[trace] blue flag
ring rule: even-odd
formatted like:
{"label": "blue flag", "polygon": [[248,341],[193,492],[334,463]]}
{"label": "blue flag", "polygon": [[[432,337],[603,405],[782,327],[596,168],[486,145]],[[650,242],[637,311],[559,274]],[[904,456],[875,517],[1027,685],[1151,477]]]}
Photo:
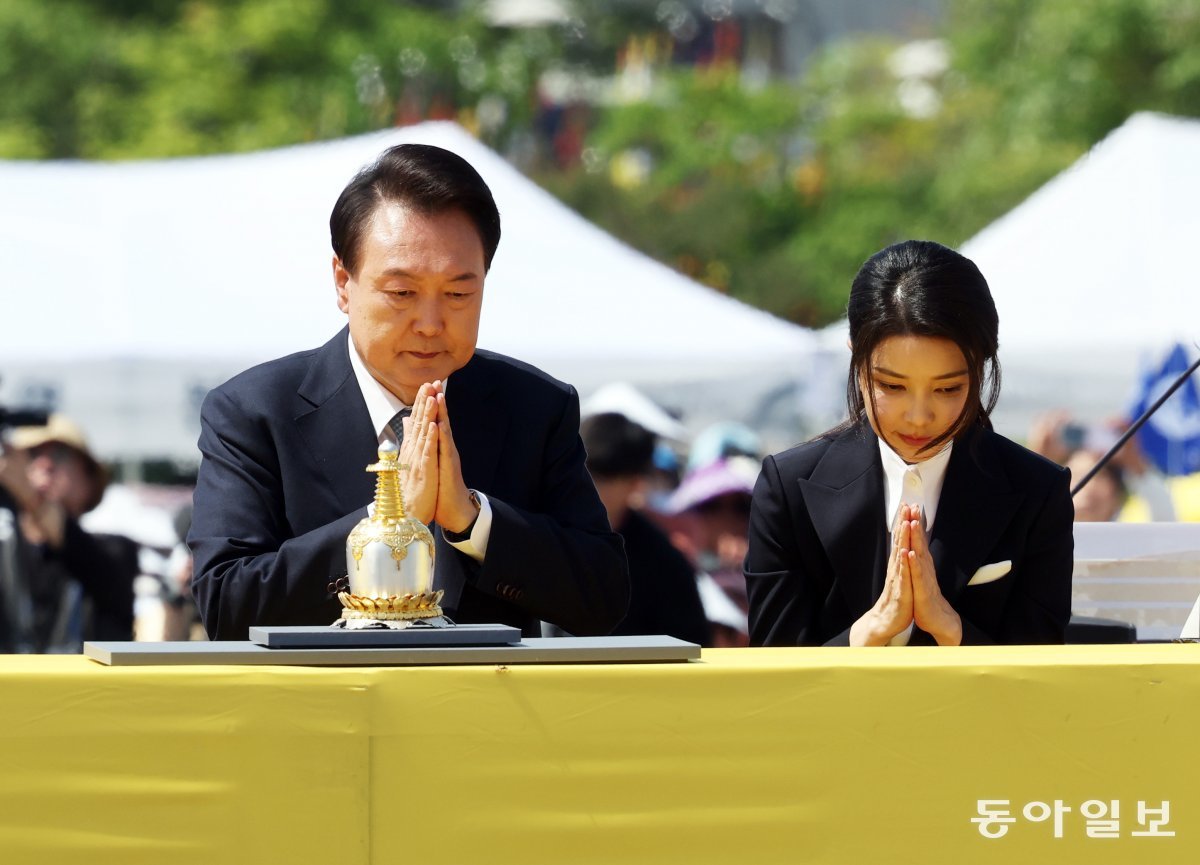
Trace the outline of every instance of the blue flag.
{"label": "blue flag", "polygon": [[[1148,460],[1166,475],[1185,475],[1200,471],[1200,392],[1195,379],[1199,372],[1190,377],[1149,419],[1137,433],[1137,442]],[[1191,364],[1187,351],[1182,344],[1176,344],[1171,350],[1160,368],[1149,371],[1143,378],[1137,400],[1130,412],[1131,420],[1141,416]]]}

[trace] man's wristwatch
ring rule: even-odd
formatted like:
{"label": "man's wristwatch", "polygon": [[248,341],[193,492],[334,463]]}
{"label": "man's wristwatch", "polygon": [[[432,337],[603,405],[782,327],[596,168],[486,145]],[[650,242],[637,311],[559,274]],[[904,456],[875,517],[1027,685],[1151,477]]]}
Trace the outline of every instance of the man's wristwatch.
{"label": "man's wristwatch", "polygon": [[481,504],[478,495],[472,488],[469,492],[469,497],[475,509],[475,517],[465,529],[461,532],[453,532],[443,527],[443,536],[448,542],[455,543],[460,543],[469,539],[476,524],[481,508]]}

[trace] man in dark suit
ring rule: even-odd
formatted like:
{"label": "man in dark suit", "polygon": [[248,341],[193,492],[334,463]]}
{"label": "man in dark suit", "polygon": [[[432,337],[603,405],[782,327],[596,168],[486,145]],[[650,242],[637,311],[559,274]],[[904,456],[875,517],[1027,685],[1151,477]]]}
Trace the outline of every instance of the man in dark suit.
{"label": "man in dark suit", "polygon": [[575,634],[606,634],[624,615],[628,599],[628,573],[619,537],[612,532],[584,464],[585,454],[578,433],[579,405],[574,389],[517,360],[475,349],[485,277],[500,238],[499,216],[490,192],[474,169],[450,151],[423,145],[399,145],[359,173],[340,195],[330,220],[337,305],[349,318],[348,326],[322,347],[257,366],[209,393],[201,411],[201,462],[189,541],[196,564],[192,590],[209,637],[243,640],[250,625],[327,624],[338,616],[340,606],[326,585],[346,571],[345,540],[372,500],[373,476],[365,471],[383,441],[400,439],[408,513],[436,529],[435,587],[446,591],[441,605],[456,622],[506,622],[534,635],[544,620]]}

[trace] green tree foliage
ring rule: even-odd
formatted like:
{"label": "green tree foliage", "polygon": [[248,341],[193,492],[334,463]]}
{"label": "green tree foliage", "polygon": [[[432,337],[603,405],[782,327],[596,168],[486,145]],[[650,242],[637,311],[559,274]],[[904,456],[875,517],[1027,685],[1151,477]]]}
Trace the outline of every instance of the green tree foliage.
{"label": "green tree foliage", "polygon": [[770,295],[755,291],[778,281],[758,282],[753,272],[770,273],[778,247],[787,243],[797,227],[791,149],[801,143],[794,136],[804,111],[791,86],[779,84],[746,91],[735,68],[670,73],[654,98],[601,111],[588,141],[585,165],[605,167],[603,171],[546,172],[538,178],[589,216],[644,250],[723,291],[731,288],[736,275],[741,295],[753,303],[766,304]]}
{"label": "green tree foliage", "polygon": [[113,0],[5,0],[0,5],[0,77],[6,97],[0,103],[0,156],[12,158],[139,158],[243,151],[353,134],[428,116],[474,118],[469,110],[489,95],[495,134],[531,121],[531,94],[537,74],[559,51],[549,33],[493,31],[470,9],[458,12],[443,5],[357,0],[165,0],[150,3]]}
{"label": "green tree foliage", "polygon": [[[594,157],[575,173],[549,173],[541,177],[557,194],[632,243],[719,289],[807,325],[822,325],[840,317],[851,278],[864,258],[884,245],[908,237],[927,237],[955,246],[1010,209],[1137,110],[1155,110],[1200,117],[1200,6],[1192,0],[1096,0],[1056,3],[1033,0],[957,0],[944,30],[949,62],[943,72],[914,77],[897,74],[898,44],[875,40],[831,45],[813,61],[803,81],[761,90],[743,88],[736,69],[664,72],[657,97],[646,104],[613,106],[601,114],[587,142]],[[637,154],[645,178],[633,184],[619,168]]]}

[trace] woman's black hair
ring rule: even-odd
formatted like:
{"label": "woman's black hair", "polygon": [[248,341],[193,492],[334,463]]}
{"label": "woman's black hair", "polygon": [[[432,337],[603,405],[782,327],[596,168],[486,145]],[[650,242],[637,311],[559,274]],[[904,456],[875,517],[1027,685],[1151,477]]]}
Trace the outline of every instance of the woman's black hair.
{"label": "woman's black hair", "polygon": [[[950,429],[921,449],[934,451],[976,425],[991,429],[990,415],[999,397],[1001,373],[998,358],[998,315],[986,280],[972,261],[951,249],[931,241],[908,240],[886,248],[867,259],[853,280],[847,307],[851,355],[847,386],[848,421],[834,432],[867,424],[866,399],[870,399],[874,410],[874,380],[870,361],[877,347],[886,339],[898,336],[916,336],[946,339],[958,346],[965,358],[969,376],[968,395],[964,408]],[[866,397],[859,381],[864,379],[868,385]]]}

